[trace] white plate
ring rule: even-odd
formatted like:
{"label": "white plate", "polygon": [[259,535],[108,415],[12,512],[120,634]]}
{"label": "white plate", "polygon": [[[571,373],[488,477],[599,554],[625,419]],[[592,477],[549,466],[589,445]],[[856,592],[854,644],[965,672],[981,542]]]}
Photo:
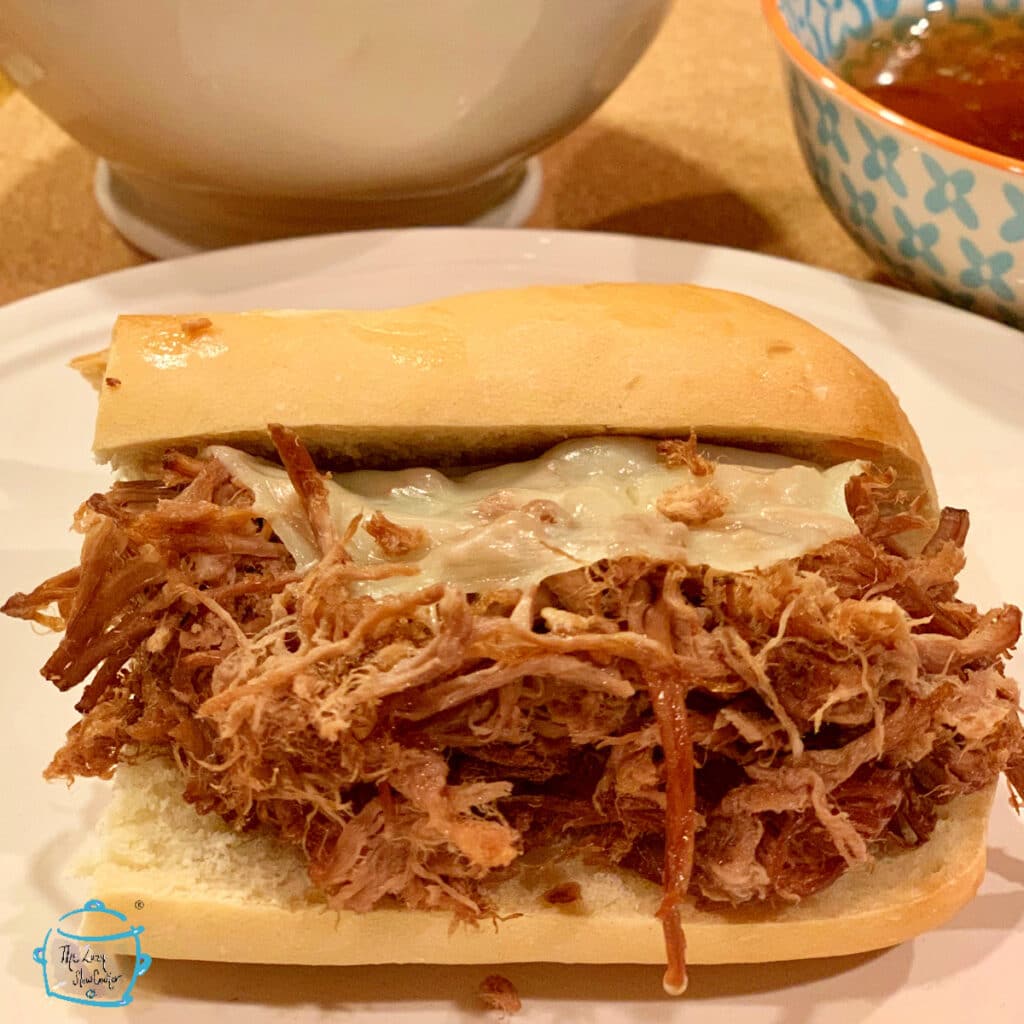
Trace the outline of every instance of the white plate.
{"label": "white plate", "polygon": [[[67,530],[71,511],[107,478],[89,459],[93,395],[64,365],[72,355],[104,346],[115,314],[128,311],[175,312],[275,307],[384,306],[485,287],[594,280],[690,281],[745,291],[805,316],[839,338],[894,384],[930,455],[940,493],[947,503],[969,505],[974,523],[963,590],[981,605],[1024,597],[1024,546],[1019,525],[1024,495],[1024,335],[931,301],[763,256],[682,243],[582,233],[440,229],[311,238],[219,252],[96,278],[0,309],[0,595],[29,587],[73,560],[77,541]],[[980,897],[946,927],[888,952],[837,960],[758,967],[696,968],[689,996],[675,1002],[661,995],[659,968],[504,967],[524,997],[523,1021],[653,1022],[697,1019],[703,1024],[849,1024],[861,1022],[997,1023],[1020,1019],[1019,977],[1024,961],[1024,829],[1000,799],[991,834],[990,869]],[[12,1020],[81,1020],[93,1011],[46,998],[32,953],[56,916],[81,905],[87,894],[62,869],[102,801],[102,783],[46,786],[39,773],[73,717],[72,702],[36,676],[54,641],[3,618],[0,639],[5,665],[4,729],[0,757],[4,790],[1,888],[4,924],[0,961],[8,977],[0,992]],[[336,1011],[347,1020],[438,1022],[481,1019],[474,992],[487,971],[480,968],[300,969],[162,962],[137,981],[134,1004],[106,1019],[229,1024],[325,1020]]]}

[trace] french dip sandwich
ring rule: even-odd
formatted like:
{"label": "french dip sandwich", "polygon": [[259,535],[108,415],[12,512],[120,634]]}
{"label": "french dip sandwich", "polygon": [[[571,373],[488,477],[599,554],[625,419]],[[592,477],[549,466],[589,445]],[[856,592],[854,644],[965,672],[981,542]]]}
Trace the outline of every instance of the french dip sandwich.
{"label": "french dip sandwich", "polygon": [[299,312],[120,317],[108,352],[88,362],[100,392],[94,451],[119,477],[78,511],[82,564],[8,600],[3,611],[63,631],[42,674],[62,690],[80,690],[77,721],[45,775],[117,777],[92,860],[91,895],[116,908],[142,899],[147,952],[159,957],[292,963],[665,962],[665,989],[683,991],[687,964],[814,958],[888,947],[943,922],[972,897],[985,871],[985,827],[999,775],[1024,790],[1024,751],[1016,685],[1003,671],[1021,625],[1015,606],[982,611],[956,597],[968,515],[941,508],[917,437],[887,385],[837,342],[793,316],[741,295],[689,286],[627,284],[536,288],[476,294],[382,312]]}

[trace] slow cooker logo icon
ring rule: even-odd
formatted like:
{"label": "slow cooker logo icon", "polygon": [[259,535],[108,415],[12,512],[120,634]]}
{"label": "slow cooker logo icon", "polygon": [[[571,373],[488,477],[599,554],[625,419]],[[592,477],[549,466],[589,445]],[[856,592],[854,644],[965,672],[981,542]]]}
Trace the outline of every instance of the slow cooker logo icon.
{"label": "slow cooker logo icon", "polygon": [[[152,958],[141,950],[139,936],[144,930],[143,926],[130,925],[125,915],[105,906],[100,900],[90,900],[81,907],[62,915],[46,934],[42,945],[33,951],[33,959],[42,966],[45,989],[48,996],[83,1005],[114,1007],[130,1004],[135,980],[147,971]],[[134,956],[134,968],[125,960],[125,956]]]}

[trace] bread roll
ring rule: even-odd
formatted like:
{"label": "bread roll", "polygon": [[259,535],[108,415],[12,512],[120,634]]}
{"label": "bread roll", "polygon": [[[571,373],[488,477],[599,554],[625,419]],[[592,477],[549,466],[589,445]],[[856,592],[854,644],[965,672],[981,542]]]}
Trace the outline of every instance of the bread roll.
{"label": "bread roll", "polygon": [[[130,908],[143,893],[144,908],[132,911],[133,922],[146,926],[145,950],[155,957],[247,962],[317,964],[565,962],[569,963],[664,963],[665,947],[661,925],[654,916],[662,889],[636,876],[572,863],[536,864],[499,890],[499,913],[515,915],[498,923],[454,926],[450,914],[399,908],[360,913],[330,910],[307,894],[304,863],[295,848],[262,837],[236,833],[214,815],[200,816],[180,798],[181,780],[169,763],[155,760],[118,769],[114,798],[100,824],[97,840],[80,865],[90,877],[90,894],[111,907]],[[689,964],[750,963],[852,954],[891,946],[942,924],[973,897],[985,873],[985,833],[994,790],[990,788],[945,806],[933,837],[920,848],[849,871],[830,887],[794,905],[770,912],[758,908],[704,913],[688,907],[683,916]],[[582,899],[564,907],[547,905],[542,894],[567,880],[580,883]]]}
{"label": "bread roll", "polygon": [[686,285],[597,284],[581,286],[537,287],[462,295],[408,308],[379,311],[216,313],[186,316],[121,316],[116,323],[101,393],[94,445],[98,459],[120,464],[159,455],[165,447],[219,442],[270,453],[266,423],[282,422],[298,432],[320,466],[480,463],[534,454],[567,437],[612,433],[680,437],[694,430],[702,442],[771,450],[827,465],[861,457],[893,468],[907,493],[926,495],[930,511],[936,508],[931,474],[916,435],[888,385],[838,342],[799,318],[744,295]]}

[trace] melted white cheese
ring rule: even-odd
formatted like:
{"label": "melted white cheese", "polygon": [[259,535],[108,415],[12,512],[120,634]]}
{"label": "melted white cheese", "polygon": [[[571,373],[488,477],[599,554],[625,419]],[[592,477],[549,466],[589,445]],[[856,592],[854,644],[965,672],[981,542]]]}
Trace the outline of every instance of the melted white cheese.
{"label": "melted white cheese", "polygon": [[[506,586],[525,587],[558,573],[603,559],[634,555],[709,565],[722,571],[742,571],[797,556],[857,531],[845,503],[845,484],[862,466],[852,461],[825,470],[781,457],[725,448],[702,448],[702,452],[717,463],[714,475],[696,478],[686,467],[668,467],[658,458],[655,441],[604,437],[566,441],[534,460],[488,468],[452,478],[436,470],[362,471],[334,475],[327,485],[332,515],[340,537],[356,515],[369,519],[377,510],[399,526],[424,528],[428,545],[401,558],[387,558],[365,529],[357,529],[347,548],[357,565],[406,561],[418,565],[419,574],[361,584],[363,592],[376,596],[444,581],[472,592]],[[213,446],[206,450],[226,466],[235,479],[254,492],[254,512],[267,519],[303,571],[320,557],[295,491],[283,469],[229,447]],[[697,488],[710,483],[728,499],[726,514],[701,527],[670,521],[656,507],[659,496],[681,485]],[[545,501],[543,517],[523,510],[524,504]]]}

